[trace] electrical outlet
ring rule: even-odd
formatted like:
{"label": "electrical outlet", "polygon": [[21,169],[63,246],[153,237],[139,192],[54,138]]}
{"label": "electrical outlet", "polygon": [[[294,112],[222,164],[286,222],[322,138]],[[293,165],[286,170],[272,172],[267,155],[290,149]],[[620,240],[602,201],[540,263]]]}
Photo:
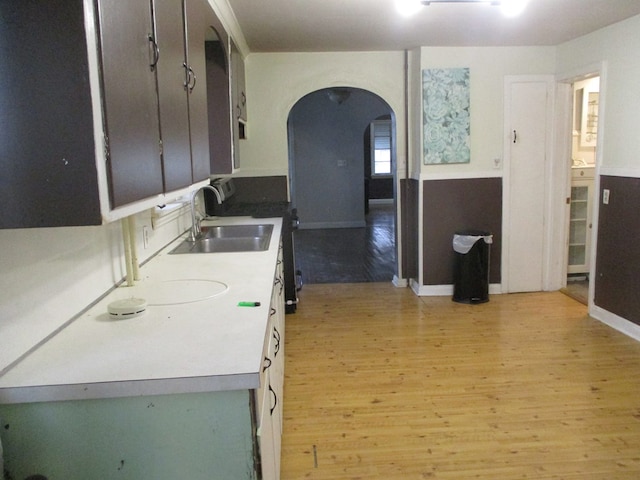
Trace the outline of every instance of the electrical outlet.
{"label": "electrical outlet", "polygon": [[602,200],[603,204],[608,205],[609,203],[610,194],[610,190],[608,189],[603,189],[603,196]]}
{"label": "electrical outlet", "polygon": [[148,226],[146,225],[145,224],[142,228],[142,233],[143,243],[144,249],[147,249],[149,245],[149,235]]}
{"label": "electrical outlet", "polygon": [[501,158],[494,158],[493,161],[493,168],[495,169],[499,169],[501,168],[502,164]]}

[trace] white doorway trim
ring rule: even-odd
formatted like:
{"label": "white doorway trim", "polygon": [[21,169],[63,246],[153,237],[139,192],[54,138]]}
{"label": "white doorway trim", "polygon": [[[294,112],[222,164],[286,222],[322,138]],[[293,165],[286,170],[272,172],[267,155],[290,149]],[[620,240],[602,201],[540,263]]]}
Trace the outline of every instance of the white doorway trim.
{"label": "white doorway trim", "polygon": [[552,230],[563,233],[559,242],[557,237],[551,240],[550,251],[553,258],[561,259],[560,264],[554,263],[549,272],[550,289],[555,290],[566,286],[568,257],[567,242],[569,219],[569,208],[565,201],[571,191],[570,167],[565,160],[571,159],[572,122],[562,121],[562,113],[571,114],[573,107],[573,92],[572,85],[577,81],[596,76],[600,76],[600,94],[598,118],[599,117],[595,161],[595,178],[592,227],[591,232],[591,242],[589,278],[593,280],[589,282],[588,305],[589,314],[597,318],[603,316],[596,314],[593,301],[594,297],[597,242],[599,209],[600,173],[602,162],[602,141],[605,128],[604,117],[606,98],[606,62],[597,62],[573,71],[556,75],[557,104],[555,129],[556,133],[554,144],[554,157],[553,164],[558,178],[554,179],[553,188],[556,192],[555,209],[556,214],[553,221]]}

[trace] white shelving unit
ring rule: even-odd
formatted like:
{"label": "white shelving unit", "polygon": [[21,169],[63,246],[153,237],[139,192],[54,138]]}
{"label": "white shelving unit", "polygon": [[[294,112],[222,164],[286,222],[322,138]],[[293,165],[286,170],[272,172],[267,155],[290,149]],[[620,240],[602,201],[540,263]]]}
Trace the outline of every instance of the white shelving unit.
{"label": "white shelving unit", "polygon": [[590,251],[592,220],[592,211],[594,176],[592,167],[587,168],[572,169],[572,176],[568,255],[568,273],[573,274],[588,273],[590,268]]}

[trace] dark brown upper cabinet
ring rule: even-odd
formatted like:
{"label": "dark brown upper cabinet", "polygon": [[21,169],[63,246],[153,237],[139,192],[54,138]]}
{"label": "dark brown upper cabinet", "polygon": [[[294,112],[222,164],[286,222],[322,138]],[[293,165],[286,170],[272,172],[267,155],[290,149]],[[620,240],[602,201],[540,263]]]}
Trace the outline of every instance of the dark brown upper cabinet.
{"label": "dark brown upper cabinet", "polygon": [[233,40],[231,42],[232,85],[233,113],[233,139],[234,143],[233,160],[234,168],[240,168],[239,140],[246,138],[247,110],[247,101],[245,81],[245,69],[244,60]]}
{"label": "dark brown upper cabinet", "polygon": [[160,140],[155,69],[159,61],[159,50],[156,46],[151,5],[148,0],[130,0],[123,2],[116,0],[98,0],[98,18],[103,107],[107,170],[109,175],[111,207],[119,207],[164,192],[163,175],[160,153]]}
{"label": "dark brown upper cabinet", "polygon": [[131,214],[171,198],[196,183],[209,177],[213,161],[210,146],[223,128],[211,120],[214,115],[229,117],[229,84],[223,87],[228,103],[218,101],[217,93],[209,92],[210,61],[207,57],[207,46],[213,30],[224,51],[228,48],[228,36],[206,0],[97,0],[93,3],[80,0],[32,0],[28,2],[0,2],[0,133],[0,205],[0,228],[97,225]]}
{"label": "dark brown upper cabinet", "polygon": [[[174,190],[208,178],[211,170],[209,138],[216,135],[215,128],[209,121],[209,104],[215,108],[215,91],[208,90],[206,53],[205,46],[213,28],[222,28],[218,20],[204,0],[155,0],[153,4],[159,59],[157,65],[159,111],[165,186],[165,190]],[[175,21],[182,18],[182,22]]]}
{"label": "dark brown upper cabinet", "polygon": [[210,128],[209,141],[211,174],[228,174],[233,172],[233,158],[231,112],[230,70],[229,51],[229,36],[221,34],[221,26],[213,26],[207,30],[207,40],[205,45],[207,72],[207,87],[210,94],[208,109]]}
{"label": "dark brown upper cabinet", "polygon": [[101,223],[101,216],[94,136],[91,92],[82,0],[43,0],[39,1],[0,1],[0,129],[0,228],[42,227],[56,225],[81,225]]}

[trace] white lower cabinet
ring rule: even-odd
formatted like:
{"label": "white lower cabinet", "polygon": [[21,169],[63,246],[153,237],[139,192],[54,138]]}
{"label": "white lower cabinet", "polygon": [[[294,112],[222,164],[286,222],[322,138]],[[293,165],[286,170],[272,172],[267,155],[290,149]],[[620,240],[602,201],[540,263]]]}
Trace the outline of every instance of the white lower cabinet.
{"label": "white lower cabinet", "polygon": [[254,447],[254,431],[251,410],[254,406],[248,390],[161,395],[107,399],[0,405],[1,432],[6,478],[23,479],[39,473],[49,479],[82,480],[92,479],[161,480],[189,479],[194,480],[255,480],[259,478]]}
{"label": "white lower cabinet", "polygon": [[582,169],[573,169],[572,174],[569,234],[568,257],[568,274],[580,274],[589,273],[590,269],[590,260],[591,238],[594,181],[592,168],[586,168]]}
{"label": "white lower cabinet", "polygon": [[280,478],[280,469],[283,405],[284,363],[284,288],[282,268],[282,256],[280,251],[272,296],[270,312],[270,319],[265,346],[263,369],[261,377],[261,388],[257,391],[258,403],[258,435],[263,479],[272,480]]}
{"label": "white lower cabinet", "polygon": [[82,480],[90,479],[111,480],[173,480],[178,479],[201,480],[276,480],[280,478],[280,448],[281,444],[284,366],[284,297],[282,291],[282,273],[279,267],[274,286],[263,353],[265,358],[259,389],[188,393],[12,404],[0,404],[0,439],[2,443],[6,478],[22,479],[39,474],[49,479]]}

